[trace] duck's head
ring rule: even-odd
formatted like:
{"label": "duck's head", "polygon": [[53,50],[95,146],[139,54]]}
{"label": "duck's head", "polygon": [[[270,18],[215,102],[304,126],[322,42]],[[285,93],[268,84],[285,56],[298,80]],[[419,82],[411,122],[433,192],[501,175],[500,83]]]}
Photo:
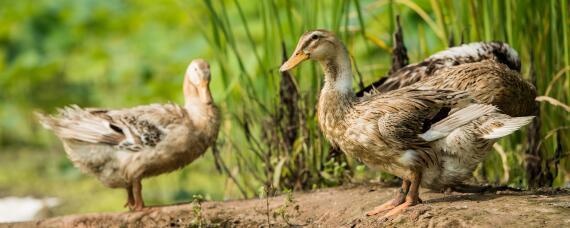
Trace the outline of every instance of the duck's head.
{"label": "duck's head", "polygon": [[193,84],[194,86],[199,87],[206,86],[209,84],[211,75],[210,74],[210,66],[208,62],[202,59],[194,59],[189,65],[186,71],[186,77],[188,77],[189,82]]}
{"label": "duck's head", "polygon": [[290,58],[280,67],[280,71],[286,71],[293,68],[302,62],[308,59],[319,61],[323,61],[336,58],[341,52],[345,51],[343,46],[334,33],[326,30],[318,29],[319,30],[314,30],[304,33],[299,40],[294,52]]}
{"label": "duck's head", "polygon": [[194,59],[189,65],[187,69],[185,74],[184,91],[187,100],[195,97],[199,97],[202,102],[207,103],[211,103],[212,99],[209,88],[209,84],[211,79],[210,66],[208,62],[202,59]]}

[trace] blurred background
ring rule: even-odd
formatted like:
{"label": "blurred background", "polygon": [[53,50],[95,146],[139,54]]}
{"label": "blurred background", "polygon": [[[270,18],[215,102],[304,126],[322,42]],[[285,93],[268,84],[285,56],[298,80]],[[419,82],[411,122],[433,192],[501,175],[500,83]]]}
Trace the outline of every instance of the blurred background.
{"label": "blurred background", "polygon": [[[212,90],[215,101],[223,111],[223,124],[214,150],[180,171],[145,180],[143,194],[148,205],[188,202],[198,195],[210,200],[243,199],[277,194],[287,191],[307,190],[360,182],[394,182],[395,177],[369,169],[352,159],[333,154],[316,126],[315,106],[322,79],[321,68],[313,63],[304,64],[290,75],[281,75],[278,71],[285,49],[290,54],[300,35],[309,29],[322,28],[335,31],[345,43],[356,63],[365,86],[385,75],[390,68],[396,15],[400,15],[405,42],[411,64],[451,45],[476,41],[505,41],[517,50],[522,60],[522,76],[527,79],[535,78],[540,97],[540,124],[501,140],[475,174],[475,182],[508,185],[515,187],[566,186],[570,181],[568,158],[570,119],[570,25],[568,0],[523,1],[385,0],[341,0],[319,1],[287,0],[250,1],[224,0],[183,1],[165,0],[158,4],[153,1],[37,0],[16,1],[0,1],[0,198],[14,197],[39,199],[40,204],[54,207],[41,216],[104,211],[124,211],[125,192],[120,189],[108,189],[91,177],[81,174],[66,157],[61,144],[53,134],[41,128],[32,111],[54,112],[57,107],[72,104],[88,107],[120,108],[150,103],[182,102],[183,71],[193,58],[204,58],[212,64]],[[353,88],[358,89],[359,81],[355,79]]]}

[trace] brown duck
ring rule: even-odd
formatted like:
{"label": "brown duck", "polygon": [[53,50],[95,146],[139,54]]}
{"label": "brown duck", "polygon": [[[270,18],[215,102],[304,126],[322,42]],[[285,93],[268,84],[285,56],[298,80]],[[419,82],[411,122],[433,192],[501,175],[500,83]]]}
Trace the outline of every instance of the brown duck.
{"label": "brown duck", "polygon": [[[459,183],[470,177],[472,170],[489,150],[491,145],[499,138],[510,134],[531,121],[532,117],[513,117],[500,113],[496,107],[488,104],[496,102],[502,104],[492,94],[485,98],[469,94],[476,88],[481,88],[487,78],[498,81],[492,82],[499,85],[521,84],[521,91],[533,90],[532,86],[528,87],[517,77],[505,79],[504,74],[516,76],[516,72],[512,72],[505,66],[491,61],[483,62],[478,66],[492,65],[483,69],[465,64],[445,70],[431,80],[388,92],[357,98],[352,89],[352,71],[349,56],[345,47],[332,33],[325,30],[315,30],[306,33],[301,37],[291,58],[281,66],[281,71],[289,70],[305,60],[309,59],[319,61],[325,75],[325,81],[319,97],[318,107],[318,118],[320,129],[333,146],[358,159],[371,167],[397,175],[403,179],[402,187],[394,199],[376,208],[367,214],[371,215],[391,209],[384,217],[400,213],[403,209],[421,202],[418,189],[420,185],[435,189],[439,189]],[[443,79],[440,84],[434,78],[449,77],[449,83]],[[476,99],[482,99],[484,104],[477,103]],[[529,94],[534,94],[528,91],[520,95]],[[508,80],[521,81],[516,83]]]}
{"label": "brown duck", "polygon": [[38,113],[39,120],[45,128],[52,130],[63,142],[66,153],[75,166],[85,173],[93,175],[99,179],[105,186],[113,188],[123,188],[127,190],[128,199],[125,206],[132,210],[141,210],[144,206],[141,191],[141,179],[176,170],[185,166],[203,154],[206,150],[216,139],[220,123],[218,108],[214,105],[209,88],[210,76],[209,64],[203,60],[194,60],[187,69],[184,79],[184,91],[185,105],[181,106],[174,104],[154,104],[126,109],[113,110],[88,108],[84,109],[74,105],[60,110],[58,116],[47,116]]}

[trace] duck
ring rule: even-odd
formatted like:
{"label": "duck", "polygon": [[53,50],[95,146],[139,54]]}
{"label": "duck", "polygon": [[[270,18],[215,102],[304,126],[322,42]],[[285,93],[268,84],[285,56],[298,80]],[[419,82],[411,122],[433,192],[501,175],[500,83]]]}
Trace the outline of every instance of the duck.
{"label": "duck", "polygon": [[[513,117],[503,113],[497,106],[482,102],[477,102],[477,97],[461,87],[467,86],[476,87],[486,75],[479,76],[477,72],[465,70],[466,63],[459,65],[453,70],[464,72],[465,83],[452,83],[455,87],[443,83],[435,86],[427,82],[358,98],[352,87],[353,74],[349,55],[343,43],[330,31],[319,29],[303,33],[291,57],[280,67],[280,71],[288,71],[307,60],[319,62],[324,73],[324,83],[319,95],[317,107],[317,117],[320,130],[333,147],[338,148],[349,156],[356,158],[371,168],[387,172],[402,178],[402,185],[393,199],[367,212],[367,215],[374,215],[388,210],[383,219],[400,213],[407,208],[422,202],[419,196],[419,186],[436,189],[462,182],[472,174],[470,164],[480,162],[480,155],[486,154],[493,142],[517,130],[531,121],[533,116]],[[504,71],[508,69],[502,65],[486,69]],[[450,77],[451,71],[441,71],[441,77]],[[499,64],[492,61],[485,64]],[[437,180],[437,176],[445,177]]]}
{"label": "duck", "polygon": [[202,155],[216,140],[220,125],[220,113],[213,101],[209,86],[210,82],[210,67],[207,61],[200,59],[195,59],[189,65],[184,75],[183,92],[185,102],[183,106],[172,103],[162,104],[153,104],[121,109],[81,108],[75,104],[60,109],[56,115],[36,114],[39,121],[45,128],[51,130],[62,141],[65,152],[72,163],[84,173],[94,176],[104,185],[110,188],[125,188],[127,193],[127,201],[124,205],[132,211],[139,211],[145,208],[142,192],[141,179],[171,172],[184,167]]}
{"label": "duck", "polygon": [[358,97],[379,92],[384,92],[410,85],[434,75],[440,70],[463,64],[480,62],[487,60],[494,60],[505,65],[510,69],[519,73],[521,70],[521,62],[517,51],[506,43],[497,41],[487,42],[474,42],[453,47],[437,52],[421,62],[405,66],[386,76],[379,79],[356,93]]}

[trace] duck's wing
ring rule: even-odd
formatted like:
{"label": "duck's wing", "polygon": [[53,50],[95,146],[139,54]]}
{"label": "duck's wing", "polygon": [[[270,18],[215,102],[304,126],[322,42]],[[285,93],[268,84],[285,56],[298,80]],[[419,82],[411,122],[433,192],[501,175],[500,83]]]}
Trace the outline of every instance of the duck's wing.
{"label": "duck's wing", "polygon": [[66,140],[70,140],[93,144],[103,144],[123,149],[134,151],[138,151],[144,148],[155,147],[173,128],[188,126],[183,122],[187,120],[187,113],[180,106],[172,104],[165,105],[155,105],[141,106],[129,109],[113,110],[90,108],[83,109],[75,105],[60,109],[58,115],[54,116],[46,116],[38,113],[38,117],[43,126],[54,131],[59,138]]}
{"label": "duck's wing", "polygon": [[409,166],[424,167],[436,163],[438,154],[433,154],[429,147],[429,142],[445,137],[454,130],[486,114],[496,110],[494,106],[481,104],[474,104],[472,99],[466,92],[450,90],[422,89],[410,89],[408,90],[400,90],[389,93],[372,100],[370,105],[376,108],[381,114],[378,120],[378,129],[380,138],[388,147],[406,152],[401,156]]}
{"label": "duck's wing", "polygon": [[423,80],[434,75],[438,71],[453,66],[469,63],[480,62],[486,60],[493,60],[506,65],[512,70],[520,72],[521,66],[520,59],[516,51],[507,44],[500,42],[477,42],[450,48],[432,55],[423,61],[418,63],[409,65],[404,67],[390,75],[380,79],[357,93],[357,96],[363,96],[367,94],[381,93],[401,88]]}

